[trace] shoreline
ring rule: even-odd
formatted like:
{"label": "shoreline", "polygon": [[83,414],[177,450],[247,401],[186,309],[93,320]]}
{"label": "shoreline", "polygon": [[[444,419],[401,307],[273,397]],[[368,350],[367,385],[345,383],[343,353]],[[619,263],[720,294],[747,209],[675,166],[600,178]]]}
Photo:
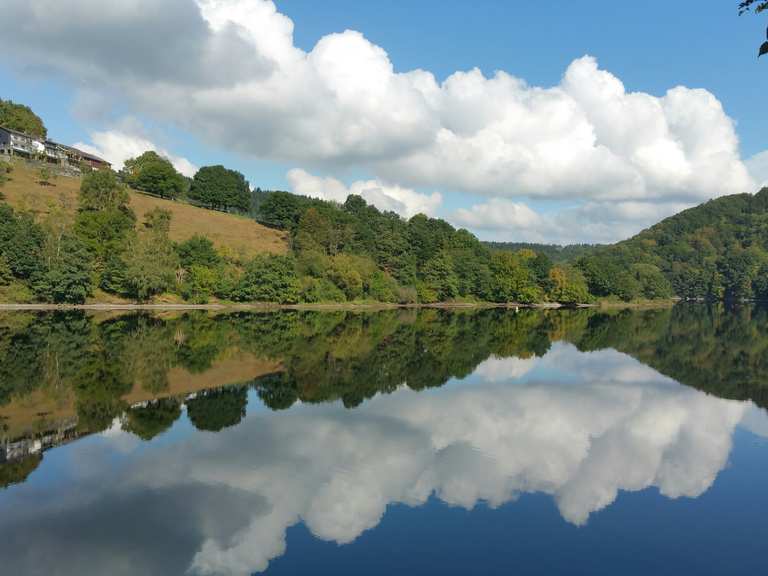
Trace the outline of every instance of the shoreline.
{"label": "shoreline", "polygon": [[226,311],[250,310],[261,311],[296,310],[337,311],[371,311],[401,309],[508,309],[512,310],[527,309],[549,310],[564,309],[586,309],[663,308],[675,305],[678,301],[674,300],[664,300],[656,302],[649,301],[637,302],[602,302],[567,305],[556,303],[535,303],[531,304],[479,302],[448,302],[421,304],[365,303],[280,304],[270,303],[221,303],[199,304],[175,303],[111,303],[107,302],[79,304],[23,303],[0,303],[0,312],[21,311],[69,311],[73,310],[96,311],[180,311],[193,310]]}

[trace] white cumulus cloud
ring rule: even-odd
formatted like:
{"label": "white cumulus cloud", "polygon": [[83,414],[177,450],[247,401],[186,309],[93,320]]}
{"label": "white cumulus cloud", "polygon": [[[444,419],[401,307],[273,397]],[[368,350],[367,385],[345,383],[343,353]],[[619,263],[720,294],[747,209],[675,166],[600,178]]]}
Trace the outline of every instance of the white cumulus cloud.
{"label": "white cumulus cloud", "polygon": [[355,181],[348,187],[338,179],[330,177],[322,177],[311,174],[301,169],[292,169],[286,174],[293,193],[311,197],[343,203],[350,194],[358,195],[362,197],[369,203],[384,211],[393,211],[407,218],[419,213],[433,215],[442,202],[442,196],[436,192],[429,195],[418,193],[411,189],[395,185],[388,185],[377,180]]}
{"label": "white cumulus cloud", "polygon": [[[255,157],[335,169],[367,171],[375,180],[408,189],[428,188],[522,201],[527,199],[664,204],[691,204],[724,194],[756,191],[756,183],[741,158],[734,124],[714,95],[705,89],[676,86],[659,95],[628,91],[621,80],[588,55],[575,59],[554,86],[533,86],[504,70],[486,76],[478,69],[455,72],[440,82],[427,70],[396,71],[385,49],[352,29],[323,36],[309,52],[296,47],[293,38],[294,23],[269,0],[138,0],[105,3],[98,0],[74,0],[63,5],[54,0],[5,0],[0,31],[7,40],[8,53],[18,70],[52,70],[74,79],[91,96],[100,92],[119,94],[132,109],[184,128],[209,144]],[[603,236],[617,235],[630,227],[598,217]],[[517,226],[525,208],[509,209],[503,210]],[[482,210],[469,209],[465,217],[480,219]],[[547,231],[546,218],[537,225],[540,235]],[[630,216],[642,220],[643,210]]]}

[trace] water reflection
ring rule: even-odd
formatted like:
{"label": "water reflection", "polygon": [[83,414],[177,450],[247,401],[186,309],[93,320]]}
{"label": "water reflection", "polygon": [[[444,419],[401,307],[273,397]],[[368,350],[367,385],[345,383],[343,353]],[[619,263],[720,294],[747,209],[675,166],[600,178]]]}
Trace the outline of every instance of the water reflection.
{"label": "water reflection", "polygon": [[[79,320],[77,334],[88,333],[90,347],[80,358],[110,354],[113,366],[84,369],[72,360],[64,367],[53,338],[47,351],[34,354],[47,362],[33,371],[43,378],[38,387],[11,388],[4,410],[6,425],[20,431],[22,410],[35,414],[36,401],[52,402],[44,420],[75,418],[75,435],[107,429],[46,456],[51,468],[41,464],[39,449],[3,465],[5,483],[28,481],[0,494],[0,552],[11,573],[106,574],[247,574],[264,570],[286,551],[286,530],[301,521],[316,537],[346,545],[379,524],[389,505],[400,503],[416,508],[432,497],[470,510],[481,502],[495,508],[530,492],[551,495],[564,521],[585,526],[591,515],[611,504],[620,492],[656,488],[665,499],[698,497],[709,489],[728,461],[737,424],[764,435],[768,420],[752,402],[721,398],[681,384],[648,366],[672,367],[676,374],[698,374],[700,356],[673,361],[668,345],[690,350],[694,337],[713,354],[731,349],[715,342],[725,330],[751,374],[746,388],[726,381],[724,396],[737,397],[753,393],[762,375],[761,344],[751,340],[752,357],[737,334],[763,331],[761,311],[733,322],[716,312],[698,333],[687,325],[695,311],[671,311],[604,314],[591,312],[450,314],[438,312],[373,315],[294,315],[186,316],[162,319]],[[708,392],[726,373],[724,368],[701,384]],[[213,389],[189,384],[206,375]],[[190,353],[186,349],[206,350],[205,361]],[[151,355],[141,363],[145,338]],[[186,371],[177,384],[172,370]],[[41,442],[43,432],[25,438]],[[165,336],[145,332],[154,326]],[[264,329],[277,324],[277,334]]]}

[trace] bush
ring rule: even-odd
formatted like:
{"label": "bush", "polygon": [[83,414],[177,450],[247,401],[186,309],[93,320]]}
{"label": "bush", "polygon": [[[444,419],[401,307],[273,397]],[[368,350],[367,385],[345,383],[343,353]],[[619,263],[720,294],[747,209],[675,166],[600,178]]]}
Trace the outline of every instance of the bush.
{"label": "bush", "polygon": [[36,293],[43,299],[57,303],[82,304],[91,293],[92,289],[92,259],[86,247],[76,236],[67,235],[62,238],[58,256],[46,271],[33,279],[33,286]]}
{"label": "bush", "polygon": [[344,293],[328,279],[305,276],[301,280],[301,301],[309,303],[338,302],[344,302],[346,298]]}
{"label": "bush", "polygon": [[184,298],[199,304],[205,304],[215,292],[218,284],[218,275],[216,270],[214,269],[199,265],[192,265],[187,271],[181,293]]}
{"label": "bush", "polygon": [[233,296],[237,301],[260,302],[271,302],[285,304],[297,303],[299,299],[300,286],[296,272],[294,261],[291,257],[271,255],[258,255],[248,263]]}
{"label": "bush", "polygon": [[193,237],[177,245],[176,249],[179,256],[180,262],[182,267],[188,270],[193,266],[202,266],[212,268],[220,264],[222,259],[216,250],[212,241],[206,237],[199,235],[194,235]]}

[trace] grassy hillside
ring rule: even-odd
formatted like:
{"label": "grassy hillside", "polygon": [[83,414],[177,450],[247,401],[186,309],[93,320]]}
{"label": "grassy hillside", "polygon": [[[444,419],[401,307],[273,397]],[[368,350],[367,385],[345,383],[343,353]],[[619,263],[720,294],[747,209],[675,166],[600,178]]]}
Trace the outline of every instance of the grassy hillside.
{"label": "grassy hillside", "polygon": [[[259,253],[285,254],[288,249],[286,233],[263,226],[248,217],[213,211],[174,201],[166,200],[131,191],[131,206],[140,221],[146,213],[157,207],[170,210],[173,215],[170,231],[171,239],[178,242],[189,238],[196,234],[202,234],[211,239],[217,247],[228,249],[234,253],[249,256]],[[9,204],[17,209],[29,210],[41,217],[48,213],[51,207],[59,204],[71,211],[76,210],[80,179],[60,176],[52,181],[52,185],[41,186],[38,182],[37,171],[22,163],[16,163],[9,180],[1,190]]]}

